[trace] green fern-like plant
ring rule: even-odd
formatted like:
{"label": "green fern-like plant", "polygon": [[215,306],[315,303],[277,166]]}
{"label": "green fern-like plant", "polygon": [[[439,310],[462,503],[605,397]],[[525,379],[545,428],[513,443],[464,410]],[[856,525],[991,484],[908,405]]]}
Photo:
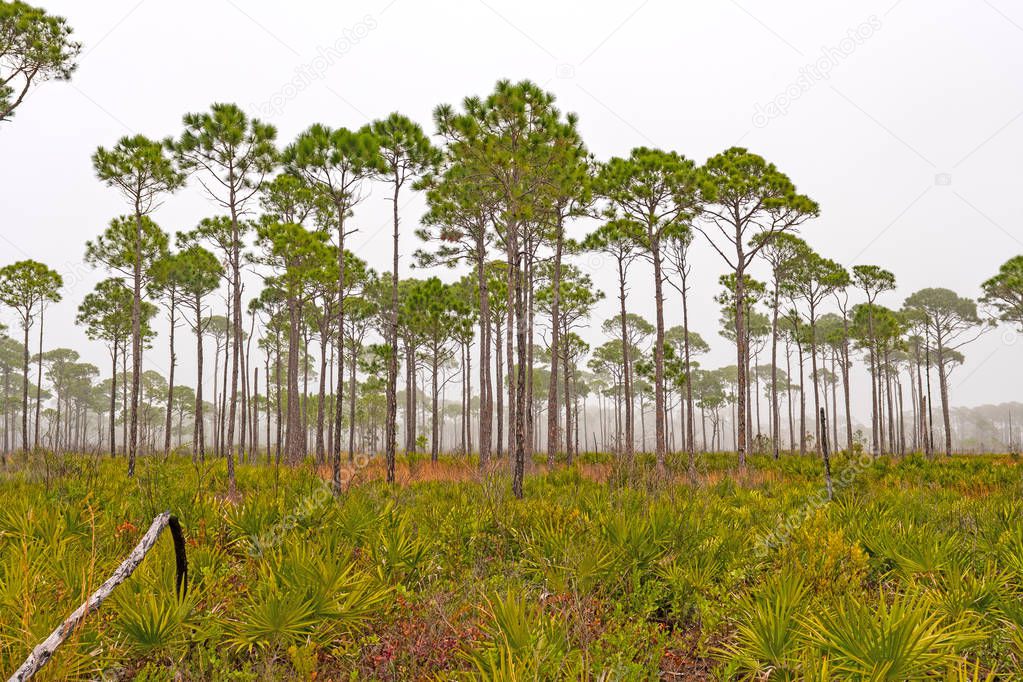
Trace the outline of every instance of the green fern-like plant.
{"label": "green fern-like plant", "polygon": [[741,604],[733,640],[719,649],[719,653],[744,680],[774,679],[785,680],[798,679],[798,654],[804,635],[800,620],[806,610],[808,589],[802,578],[792,573],[783,573],[770,580],[755,594],[744,599]]}
{"label": "green fern-like plant", "polygon": [[806,617],[805,624],[811,640],[823,653],[831,658],[833,670],[854,679],[899,682],[931,679],[961,662],[960,652],[964,648],[983,639],[984,633],[970,621],[950,621],[935,610],[934,605],[921,596],[896,596],[889,605],[882,594],[876,609],[853,598]]}
{"label": "green fern-like plant", "polygon": [[544,613],[539,605],[529,601],[524,595],[508,592],[488,599],[484,610],[489,622],[485,628],[488,640],[481,648],[467,652],[466,657],[482,679],[507,680],[573,679],[572,671],[577,671],[582,659],[572,650],[566,623]]}
{"label": "green fern-like plant", "polygon": [[174,656],[182,651],[186,645],[196,601],[193,595],[180,600],[172,593],[150,593],[143,595],[134,595],[128,592],[115,593],[117,617],[115,622],[117,630],[131,652],[145,656],[152,655]]}

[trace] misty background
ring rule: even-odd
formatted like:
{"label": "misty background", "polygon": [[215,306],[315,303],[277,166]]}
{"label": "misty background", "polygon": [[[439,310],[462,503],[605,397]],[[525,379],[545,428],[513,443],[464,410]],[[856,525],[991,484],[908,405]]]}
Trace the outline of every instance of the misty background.
{"label": "misty background", "polygon": [[[73,81],[39,86],[0,133],[3,264],[28,257],[45,262],[64,276],[63,302],[46,310],[46,347],[69,346],[103,369],[108,363],[105,349],[73,324],[77,305],[105,274],[83,264],[84,244],[126,209],[116,192],[96,181],[89,158],[94,149],[136,132],[155,138],[180,135],[183,113],[207,110],[212,102],[232,102],[277,127],[281,147],[313,122],[355,128],[397,109],[433,132],[433,107],[490,92],[498,79],[530,79],[556,95],[559,108],[579,114],[582,137],[599,160],[645,145],[675,150],[699,163],[729,146],[742,145],[770,160],[821,206],[821,217],[802,227],[801,234],[818,252],[845,265],[876,264],[895,272],[898,287],[878,301],[897,310],[907,295],[923,287],[944,286],[972,299],[1004,260],[1023,251],[1016,200],[1023,175],[1017,152],[1023,142],[1023,8],[1005,0],[892,0],[843,4],[746,0],[710,3],[654,1],[605,3],[474,0],[419,3],[408,0],[336,3],[223,0],[43,2],[46,11],[66,16],[84,47]],[[987,405],[1017,400],[1023,347],[1014,330],[999,325],[965,349],[966,362],[950,376],[952,406]],[[712,345],[702,367],[735,364],[734,346],[719,335],[718,277],[727,267],[700,237],[695,246],[690,326]],[[350,249],[378,270],[387,270],[390,256],[390,204],[380,185],[356,209]],[[153,217],[165,231],[187,230],[217,210],[195,181],[166,201]],[[612,264],[586,255],[575,260],[608,294],[581,335],[595,347],[604,340],[599,323],[616,313]],[[413,233],[424,203],[410,191],[402,207],[402,275],[407,277],[418,242]],[[630,310],[653,319],[652,273],[644,263],[631,270]],[[869,383],[861,360],[853,373],[854,419],[869,423]],[[166,372],[165,320],[155,323],[161,337],[145,356],[145,368]],[[194,386],[194,348],[179,344],[179,381]],[[671,290],[665,306],[667,327],[681,322],[680,302]],[[249,276],[244,299],[258,293],[259,278]],[[590,226],[579,222],[568,236],[580,238]],[[2,322],[17,327],[6,310]]]}

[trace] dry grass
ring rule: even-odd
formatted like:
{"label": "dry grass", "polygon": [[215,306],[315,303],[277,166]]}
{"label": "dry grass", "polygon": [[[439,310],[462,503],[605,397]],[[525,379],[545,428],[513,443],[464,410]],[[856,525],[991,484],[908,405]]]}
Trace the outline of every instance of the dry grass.
{"label": "dry grass", "polygon": [[[502,474],[510,474],[510,460],[506,457],[491,463],[485,470],[481,470],[476,463],[447,457],[435,462],[427,458],[410,462],[407,457],[399,455],[395,465],[395,478],[398,485],[404,487],[423,482],[479,482],[486,478]],[[777,469],[763,469],[748,465],[744,470],[736,468],[720,469],[707,469],[697,472],[695,482],[696,486],[713,486],[727,479],[743,487],[752,487],[781,482],[785,475]],[[357,466],[351,480],[351,485],[355,486],[384,479],[386,474],[385,462],[381,456],[367,458],[363,456],[364,466]],[[583,478],[600,483],[606,483],[616,473],[616,465],[611,463],[576,462],[572,465]],[[670,472],[658,482],[666,485],[694,483],[687,471],[681,469]],[[563,463],[550,467],[545,463],[526,462],[526,476],[541,475],[566,467]],[[317,465],[317,473],[325,480],[331,480],[331,469],[329,464]]]}

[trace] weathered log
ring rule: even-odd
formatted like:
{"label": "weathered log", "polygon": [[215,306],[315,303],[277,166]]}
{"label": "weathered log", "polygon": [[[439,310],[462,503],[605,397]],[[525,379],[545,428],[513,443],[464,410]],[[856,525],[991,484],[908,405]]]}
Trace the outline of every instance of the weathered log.
{"label": "weathered log", "polygon": [[9,682],[21,682],[29,679],[43,667],[52,657],[57,649],[81,624],[89,614],[95,612],[116,587],[126,580],[142,562],[147,554],[155,545],[160,534],[164,528],[170,525],[174,543],[176,559],[176,587],[179,596],[187,590],[187,563],[185,555],[184,538],[178,520],[167,512],[163,512],[156,517],[145,534],[129,555],[103,584],[39,645],[35,648],[17,671],[9,678]]}

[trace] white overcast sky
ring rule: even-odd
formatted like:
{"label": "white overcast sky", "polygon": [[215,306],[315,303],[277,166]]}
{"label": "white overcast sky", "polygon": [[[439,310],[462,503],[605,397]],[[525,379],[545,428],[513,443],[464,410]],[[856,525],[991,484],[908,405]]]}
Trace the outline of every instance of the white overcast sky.
{"label": "white overcast sky", "polygon": [[[876,263],[896,272],[899,288],[881,302],[893,307],[918,288],[944,285],[970,297],[1007,257],[1023,252],[1018,205],[1023,169],[1018,160],[1023,134],[1023,6],[1010,0],[889,0],[848,3],[770,0],[573,2],[476,0],[345,2],[218,0],[49,1],[44,8],[67,17],[85,48],[72,82],[43,84],[0,130],[3,263],[27,257],[43,260],[66,275],[65,301],[47,317],[48,346],[73,346],[106,370],[105,353],[73,325],[74,310],[102,275],[82,263],[84,242],[102,231],[111,217],[126,211],[115,192],[95,180],[89,159],[93,150],[126,134],[178,135],[182,113],[204,110],[214,101],[233,101],[277,126],[283,143],[313,122],[354,127],[398,109],[431,131],[434,106],[489,92],[497,79],[532,79],[554,93],[561,108],[578,113],[585,140],[598,158],[623,155],[639,144],[673,149],[699,162],[731,145],[743,145],[773,161],[822,206],[821,218],[803,228],[803,236],[820,252],[845,264]],[[1001,327],[966,349],[967,361],[952,377],[953,404],[974,405],[1020,398],[1022,343]],[[733,350],[717,333],[716,279],[725,267],[705,243],[698,243],[691,325],[713,344],[706,366],[735,363]],[[385,192],[377,190],[356,212],[355,251],[380,270],[388,266],[388,209]],[[154,218],[168,231],[187,229],[216,210],[193,182],[168,200]],[[637,265],[631,294],[636,312],[652,315],[650,272]],[[596,315],[590,341],[599,341],[599,321],[613,314],[611,272],[595,275],[610,297]],[[403,206],[406,257],[418,245],[410,230],[422,211],[418,200]],[[146,359],[154,369],[166,366],[166,345],[159,342]],[[180,378],[192,385],[191,353],[185,350]],[[681,318],[673,297],[666,306],[669,326]],[[853,392],[865,398],[865,377]]]}

